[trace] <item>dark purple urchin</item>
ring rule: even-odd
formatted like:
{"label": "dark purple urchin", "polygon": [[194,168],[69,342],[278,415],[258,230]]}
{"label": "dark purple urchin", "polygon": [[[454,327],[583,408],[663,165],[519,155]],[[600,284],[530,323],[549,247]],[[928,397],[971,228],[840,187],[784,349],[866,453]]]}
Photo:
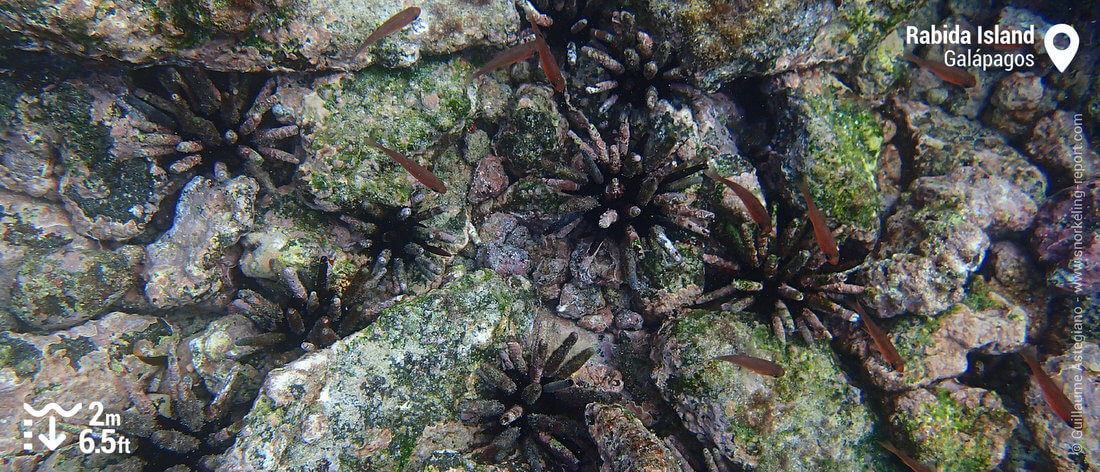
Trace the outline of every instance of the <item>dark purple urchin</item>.
{"label": "dark purple urchin", "polygon": [[809,343],[816,339],[833,339],[819,316],[829,315],[853,322],[859,319],[859,315],[843,305],[847,297],[860,294],[866,289],[862,286],[847,283],[847,273],[860,261],[844,258],[836,265],[829,264],[826,257],[815,245],[810,222],[801,218],[788,218],[781,220],[773,215],[773,231],[765,233],[757,224],[741,221],[732,209],[719,205],[718,219],[712,227],[712,242],[703,260],[712,269],[707,276],[707,291],[696,300],[696,305],[710,305],[721,302],[721,309],[732,312],[749,311],[770,318],[775,335],[785,344],[787,334],[796,331]]}
{"label": "dark purple urchin", "polygon": [[698,175],[707,165],[699,162],[682,162],[676,154],[683,141],[671,136],[660,136],[663,125],[655,122],[643,135],[631,134],[631,121],[623,117],[616,132],[605,140],[597,129],[579,112],[570,108],[567,112],[573,127],[569,132],[573,144],[563,165],[551,165],[548,172],[555,177],[544,179],[548,186],[567,197],[561,209],[566,214],[553,228],[559,236],[572,235],[588,242],[590,259],[604,244],[608,247],[629,286],[640,291],[645,283],[638,277],[637,265],[643,242],[667,253],[677,261],[680,256],[668,234],[671,229],[680,229],[702,236],[708,236],[707,221],[714,215],[694,206],[695,197],[683,191],[699,180]]}
{"label": "dark purple urchin", "polygon": [[[275,347],[279,352],[299,354],[304,350],[327,347],[366,323],[370,315],[377,312],[378,306],[368,307],[366,303],[366,271],[359,270],[344,291],[340,292],[330,285],[329,274],[331,263],[327,257],[322,257],[316,264],[316,271],[304,281],[297,271],[287,267],[279,274],[283,291],[265,290],[265,294],[249,289],[241,289],[229,308],[230,313],[242,313],[251,318],[256,325],[268,333],[237,340],[236,344],[241,346]],[[315,288],[307,290],[307,283]]]}
{"label": "dark purple urchin", "polygon": [[630,106],[637,111],[654,110],[661,99],[668,99],[691,88],[685,83],[691,74],[683,67],[670,42],[658,39],[640,29],[633,14],[626,11],[614,11],[607,22],[594,29],[591,33],[592,40],[581,49],[582,56],[591,60],[599,69],[599,74],[585,87],[584,92],[601,98],[598,108],[599,116],[616,107]]}
{"label": "dark purple urchin", "polygon": [[268,190],[289,181],[300,160],[297,150],[298,127],[288,115],[271,113],[278,103],[275,78],[257,74],[209,72],[197,67],[173,67],[169,66],[137,71],[134,75],[135,88],[123,100],[124,106],[138,113],[131,115],[134,132],[129,136],[119,137],[122,144],[116,147],[121,154],[154,159],[172,175],[185,176],[204,173],[218,162],[224,163],[232,173],[245,173],[257,179]]}
{"label": "dark purple urchin", "polygon": [[525,350],[518,342],[507,342],[499,352],[499,363],[484,363],[478,369],[478,375],[485,385],[485,398],[465,399],[459,406],[460,417],[464,422],[483,425],[483,432],[492,439],[477,452],[485,462],[504,462],[518,452],[520,460],[529,466],[531,471],[553,470],[558,471],[597,470],[598,454],[583,419],[585,405],[594,402],[613,402],[619,400],[619,394],[577,386],[570,377],[594,354],[594,348],[589,348],[566,358],[579,337],[572,332],[553,352],[547,354],[547,344],[538,341],[534,350]]}
{"label": "dark purple urchin", "polygon": [[424,283],[430,286],[439,280],[452,254],[444,248],[457,241],[456,236],[446,231],[428,226],[425,222],[443,212],[443,207],[430,205],[428,200],[434,194],[422,189],[415,192],[407,205],[389,206],[364,202],[353,210],[341,213],[339,219],[362,238],[349,250],[368,254],[373,262],[363,285],[368,290],[393,296],[410,292],[412,286],[418,283]]}

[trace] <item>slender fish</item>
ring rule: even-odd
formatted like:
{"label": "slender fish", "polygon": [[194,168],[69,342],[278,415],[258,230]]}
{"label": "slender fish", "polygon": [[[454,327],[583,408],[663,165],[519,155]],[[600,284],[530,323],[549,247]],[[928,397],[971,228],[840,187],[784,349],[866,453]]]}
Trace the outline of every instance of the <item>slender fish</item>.
{"label": "slender fish", "polygon": [[942,80],[946,82],[966,88],[974,87],[976,84],[976,78],[964,69],[948,66],[944,64],[921,58],[910,53],[907,53],[901,57],[907,61],[911,62],[921,68],[928,70]]}
{"label": "slender fish", "polygon": [[556,60],[553,56],[547,43],[541,31],[536,25],[532,24],[533,29],[538,43],[537,50],[541,67],[548,80],[552,85],[555,91],[559,92],[563,92],[565,88],[565,81],[560,69],[557,64]]}
{"label": "slender fish", "polygon": [[853,306],[859,314],[865,330],[872,339],[877,348],[887,361],[899,372],[904,372],[904,362],[887,335],[877,325],[870,316],[869,317],[858,304],[854,304]]}
{"label": "slender fish", "polygon": [[421,11],[419,7],[412,6],[395,14],[385,21],[373,32],[369,35],[357,51],[353,57],[361,54],[368,46],[393,33],[400,30],[418,18]]}
{"label": "slender fish", "polygon": [[437,177],[430,171],[408,158],[394,150],[387,148],[372,140],[368,140],[367,144],[380,150],[389,156],[397,162],[408,172],[421,183],[433,190],[441,194],[446,193],[446,187],[442,180]]}
{"label": "slender fish", "polygon": [[728,179],[721,176],[711,168],[704,169],[704,175],[711,179],[719,182],[731,189],[742,202],[748,210],[750,216],[757,225],[760,226],[764,233],[770,233],[772,229],[770,216],[764,206],[754,194],[746,188]]}
{"label": "slender fish", "polygon": [[904,463],[915,472],[932,472],[931,468],[921,463],[904,453],[888,442],[883,441],[879,441],[879,444],[884,448],[898,457]]}
{"label": "slender fish", "polygon": [[719,356],[714,359],[728,362],[741,367],[746,368],[760,374],[775,377],[781,377],[785,375],[784,369],[779,365],[771,361],[754,357],[734,354],[730,355]]}
{"label": "slender fish", "polygon": [[526,60],[535,52],[538,45],[538,40],[519,44],[504,51],[477,70],[466,79],[466,83],[468,84],[478,77],[491,72],[499,68],[511,65]]}
{"label": "slender fish", "polygon": [[806,201],[808,215],[811,221],[817,243],[819,247],[828,257],[829,263],[835,265],[839,263],[839,252],[837,244],[831,233],[831,231],[826,223],[822,214],[813,201],[810,195],[808,187],[805,181],[799,181],[799,187],[803,196]]}
{"label": "slender fish", "polygon": [[1075,429],[1080,429],[1079,424],[1075,424],[1073,417],[1074,406],[1064,393],[1043,369],[1037,358],[1035,347],[1028,345],[1019,352],[1029,367],[1035,380],[1039,385],[1045,400],[1058,417],[1062,419],[1066,424]]}

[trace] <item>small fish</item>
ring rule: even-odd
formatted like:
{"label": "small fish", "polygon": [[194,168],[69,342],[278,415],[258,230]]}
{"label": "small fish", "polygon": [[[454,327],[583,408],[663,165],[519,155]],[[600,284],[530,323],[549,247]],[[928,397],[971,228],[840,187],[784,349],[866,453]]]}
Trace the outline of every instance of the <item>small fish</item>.
{"label": "small fish", "polygon": [[859,304],[854,304],[853,307],[859,314],[865,330],[872,339],[877,348],[887,361],[899,372],[904,372],[904,362],[887,335],[874,322],[872,318],[866,314]]}
{"label": "small fish", "polygon": [[385,37],[401,29],[417,19],[421,11],[419,7],[412,6],[395,14],[385,21],[373,32],[369,35],[357,51],[353,57],[360,55],[367,47]]}
{"label": "small fish", "polygon": [[719,356],[714,359],[728,362],[741,367],[746,368],[760,374],[775,377],[783,377],[785,373],[784,369],[779,365],[771,361],[754,357],[734,354],[732,355]]}
{"label": "small fish", "polygon": [[1037,358],[1035,346],[1028,345],[1019,352],[1029,367],[1035,380],[1040,386],[1044,399],[1051,408],[1066,424],[1075,429],[1080,429],[1080,425],[1073,422],[1072,413],[1076,409],[1063,392],[1043,369]]}
{"label": "small fish", "polygon": [[403,155],[391,149],[387,148],[372,140],[368,140],[367,144],[380,150],[389,156],[397,162],[408,172],[421,183],[433,190],[441,194],[446,193],[446,187],[442,180],[437,177],[430,171]]}
{"label": "small fish", "polygon": [[928,70],[942,80],[946,82],[966,88],[974,87],[976,83],[975,77],[964,69],[953,67],[937,62],[932,61],[916,56],[911,53],[907,53],[901,57],[907,61],[911,62],[921,68]]}
{"label": "small fish", "polygon": [[831,231],[827,225],[822,214],[816,206],[810,195],[808,187],[805,181],[799,181],[799,187],[807,204],[807,212],[810,219],[818,246],[828,257],[829,263],[835,265],[839,263],[839,252],[837,244],[831,233]]}
{"label": "small fish", "polygon": [[932,472],[932,469],[909,456],[898,449],[888,442],[883,441],[879,441],[879,444],[884,448],[895,455],[904,463],[915,472]]}
{"label": "small fish", "polygon": [[536,40],[519,44],[504,51],[477,70],[466,79],[466,83],[468,84],[478,77],[491,72],[499,68],[508,66],[528,59],[532,54],[536,52],[539,42]]}
{"label": "small fish", "polygon": [[732,190],[745,206],[754,222],[762,229],[764,233],[770,233],[772,228],[770,215],[756,196],[746,188],[728,179],[721,176],[712,169],[708,168],[704,170],[704,175],[713,180],[720,182]]}
{"label": "small fish", "polygon": [[532,24],[533,29],[538,43],[537,50],[541,67],[544,73],[556,92],[563,92],[565,88],[565,81],[560,69],[557,64],[556,60],[553,56],[547,43],[541,31],[536,25]]}

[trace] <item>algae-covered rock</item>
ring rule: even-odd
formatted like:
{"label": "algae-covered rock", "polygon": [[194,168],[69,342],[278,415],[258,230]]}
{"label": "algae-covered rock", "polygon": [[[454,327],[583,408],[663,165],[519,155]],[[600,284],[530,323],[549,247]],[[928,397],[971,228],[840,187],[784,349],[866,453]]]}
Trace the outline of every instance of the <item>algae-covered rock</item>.
{"label": "algae-covered rock", "polygon": [[16,270],[11,288],[11,312],[30,331],[45,331],[71,327],[107,313],[137,282],[136,266],[141,259],[140,249],[132,246],[125,246],[116,251],[85,249],[67,249],[59,252],[41,255],[34,255],[24,258]]}
{"label": "algae-covered rock", "polygon": [[461,128],[473,110],[473,99],[464,84],[465,76],[472,71],[463,60],[451,59],[425,61],[410,69],[395,71],[372,69],[333,77],[317,84],[314,94],[304,97],[301,121],[309,131],[302,136],[309,156],[298,169],[306,190],[326,209],[353,208],[363,201],[383,205],[407,202],[415,188],[423,186],[392,158],[367,144],[367,140],[373,140],[408,157],[429,169],[447,185],[449,192],[445,197],[460,205],[465,196],[470,174],[469,166],[448,146],[436,146],[437,142]]}
{"label": "algae-covered rock", "polygon": [[883,120],[875,114],[848,89],[829,74],[818,71],[788,78],[792,86],[785,91],[788,96],[785,108],[788,115],[775,138],[775,147],[785,158],[784,167],[789,172],[788,179],[794,183],[805,177],[814,202],[834,226],[841,245],[847,238],[868,246],[876,240],[879,223],[880,194],[875,177],[880,149],[883,142]]}
{"label": "algae-covered rock", "polygon": [[937,380],[956,377],[967,371],[968,365],[967,353],[974,351],[1001,354],[1019,349],[1026,339],[1029,318],[1020,308],[998,296],[978,301],[976,295],[970,304],[960,303],[938,315],[901,317],[895,322],[881,326],[906,364],[904,372],[895,371],[882,357],[862,330],[854,333],[854,338],[846,344],[847,348],[861,357],[861,363],[873,385],[888,391],[899,391],[927,385]]}
{"label": "algae-covered rock", "polygon": [[[61,166],[63,170],[58,189],[62,201],[72,216],[74,227],[83,234],[99,240],[126,240],[142,234],[158,209],[161,201],[170,191],[165,171],[154,162],[140,157],[131,156],[113,147],[115,134],[133,126],[127,113],[119,104],[119,97],[95,85],[88,87],[79,83],[64,84],[50,100],[52,111],[51,119],[61,122],[64,138],[57,143]],[[108,83],[114,80],[104,77],[98,77]]]}
{"label": "algae-covered rock", "polygon": [[223,182],[196,176],[182,191],[173,227],[156,241],[146,247],[145,292],[150,302],[159,307],[174,307],[195,304],[216,295],[226,284],[219,268],[230,247],[234,246],[242,233],[253,225],[253,202],[259,186],[252,178],[242,176]]}
{"label": "algae-covered rock", "polygon": [[864,0],[839,3],[821,0],[738,1],[714,0],[668,1],[658,0],[649,4],[655,18],[667,31],[682,35],[685,51],[698,68],[704,70],[704,82],[716,83],[735,77],[753,74],[767,75],[782,71],[808,67],[864,53],[875,44],[877,40],[925,2],[905,2],[897,0]]}
{"label": "algae-covered rock", "polygon": [[[871,442],[873,416],[861,399],[861,393],[849,384],[844,373],[827,346],[780,345],[767,326],[733,313],[695,311],[665,325],[659,333],[654,349],[654,379],[663,396],[672,404],[688,429],[714,443],[722,454],[735,463],[762,471],[838,471],[875,470]],[[783,367],[787,374],[778,378],[769,377],[713,358],[728,354],[739,354],[771,360]]]}
{"label": "algae-covered rock", "polygon": [[891,426],[904,442],[913,445],[913,457],[925,464],[944,470],[963,472],[979,472],[993,469],[1005,457],[1006,445],[1019,420],[1005,409],[998,394],[983,389],[963,386],[952,381],[947,381],[925,388],[920,388],[897,395],[889,400],[892,411],[889,416]]}
{"label": "algae-covered rock", "polygon": [[233,400],[237,403],[251,403],[265,375],[273,367],[268,356],[254,354],[261,348],[254,346],[237,346],[235,341],[262,334],[261,330],[246,316],[239,314],[232,314],[213,320],[202,332],[187,340],[187,347],[190,352],[191,365],[209,391],[217,392],[229,382],[233,382]]}
{"label": "algae-covered rock", "polygon": [[938,108],[898,98],[892,102],[890,109],[899,125],[898,131],[913,147],[912,162],[916,176],[931,176],[946,175],[961,167],[970,166],[980,168],[990,175],[1005,179],[1037,204],[1043,203],[1046,190],[1046,177],[1002,137],[983,127],[978,122],[962,117],[949,115]]}
{"label": "algae-covered rock", "polygon": [[601,458],[608,470],[616,472],[677,472],[683,470],[676,456],[653,432],[649,431],[636,416],[623,406],[592,403],[586,407],[585,415],[589,431],[599,449]]}
{"label": "algae-covered rock", "polygon": [[[0,332],[0,390],[6,393],[0,397],[0,414],[5,418],[28,418],[23,402],[40,409],[53,401],[67,410],[80,403],[83,407],[72,417],[61,422],[74,425],[87,425],[97,410],[89,402],[97,401],[103,404],[102,413],[120,414],[122,419],[117,432],[131,437],[156,426],[157,414],[150,386],[155,375],[163,367],[147,363],[134,354],[135,344],[142,341],[153,350],[164,352],[174,347],[179,340],[174,328],[162,319],[116,312],[73,328],[48,335],[35,335]],[[8,458],[23,453],[23,421],[6,421],[0,423],[0,456]],[[67,455],[66,448],[77,443],[77,434],[67,434],[60,448],[54,455]],[[45,433],[49,423],[37,420],[30,429],[35,436]],[[49,450],[39,447],[27,455],[49,460]],[[125,460],[126,455],[118,455],[118,459]]]}
{"label": "algae-covered rock", "polygon": [[242,254],[238,265],[244,275],[257,279],[278,280],[284,268],[291,268],[298,272],[308,268],[323,255],[336,253],[342,244],[349,243],[351,236],[347,230],[332,226],[319,212],[308,208],[291,196],[279,196],[273,198],[264,213],[256,217],[251,231],[241,236]]}
{"label": "algae-covered rock", "polygon": [[47,202],[0,190],[0,301],[0,330],[16,330],[17,321],[12,316],[12,304],[11,290],[22,263],[28,257],[38,259],[46,255],[70,249],[90,250],[95,248],[95,242],[76,233],[71,227],[68,215],[59,204]]}
{"label": "algae-covered rock", "polygon": [[561,152],[568,126],[564,117],[559,113],[553,90],[545,86],[523,85],[517,89],[514,107],[499,132],[495,141],[495,150],[519,170],[525,172],[538,168],[541,160]]}
{"label": "algae-covered rock", "polygon": [[[0,50],[0,59],[9,67],[0,79],[0,184],[7,190],[22,192],[35,197],[43,197],[57,189],[57,171],[55,167],[54,144],[60,136],[55,122],[46,118],[55,102],[50,100],[56,82],[64,77],[67,64],[57,67],[59,61],[37,54],[20,54],[14,51]],[[47,73],[54,77],[44,77]]]}
{"label": "algae-covered rock", "polygon": [[439,425],[457,425],[456,402],[467,389],[467,380],[478,364],[495,357],[498,344],[508,336],[522,336],[531,323],[533,293],[531,287],[519,279],[502,279],[486,269],[465,275],[431,293],[383,311],[371,326],[323,350],[313,352],[269,375],[235,445],[225,456],[224,470],[311,470],[324,464],[337,470],[412,470],[434,455],[447,455],[466,446],[459,444],[422,449],[423,444],[447,444],[449,435],[470,434],[462,427],[443,428]]}
{"label": "algae-covered rock", "polygon": [[940,312],[963,298],[966,279],[982,264],[991,236],[1027,229],[1035,218],[1038,206],[1045,198],[1046,178],[1003,140],[965,118],[948,116],[937,109],[896,99],[893,107],[906,141],[913,144],[912,169],[918,176],[895,213],[888,218],[882,232],[879,251],[890,258],[873,261],[855,272],[854,280],[871,288],[864,298],[880,316],[889,317],[908,312],[928,315]]}
{"label": "algae-covered rock", "polygon": [[503,44],[513,39],[520,20],[511,1],[453,2],[430,0],[416,4],[422,9],[418,19],[403,31],[373,45],[367,52],[356,55],[366,37],[388,18],[404,8],[401,4],[374,0],[366,2],[341,2],[329,0],[279,0],[260,2],[228,2],[213,0],[154,2],[126,0],[111,1],[93,0],[60,9],[25,0],[16,0],[0,8],[0,25],[60,52],[139,63],[178,59],[205,64],[216,70],[307,69],[333,69],[360,68],[377,62],[407,66],[423,55],[443,55],[471,47]]}

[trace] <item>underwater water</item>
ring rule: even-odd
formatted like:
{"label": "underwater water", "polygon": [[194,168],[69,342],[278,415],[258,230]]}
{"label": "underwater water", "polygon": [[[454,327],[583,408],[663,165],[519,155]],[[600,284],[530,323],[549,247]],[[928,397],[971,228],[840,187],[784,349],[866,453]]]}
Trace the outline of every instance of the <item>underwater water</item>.
{"label": "underwater water", "polygon": [[1100,2],[1008,0],[665,0],[631,1],[541,0],[307,0],[6,2],[0,3],[0,470],[25,471],[1033,471],[1100,471],[1100,48]]}

